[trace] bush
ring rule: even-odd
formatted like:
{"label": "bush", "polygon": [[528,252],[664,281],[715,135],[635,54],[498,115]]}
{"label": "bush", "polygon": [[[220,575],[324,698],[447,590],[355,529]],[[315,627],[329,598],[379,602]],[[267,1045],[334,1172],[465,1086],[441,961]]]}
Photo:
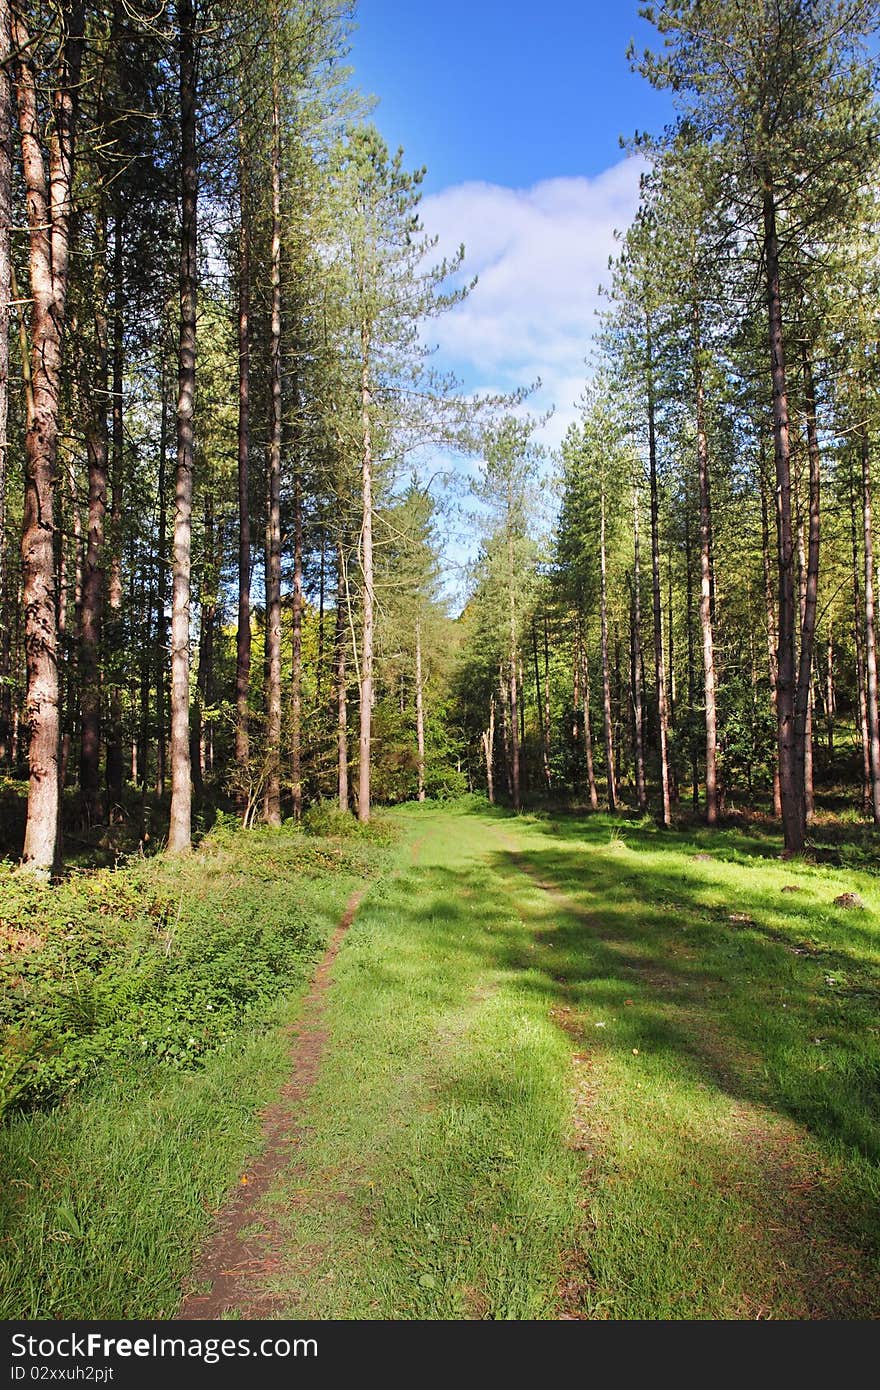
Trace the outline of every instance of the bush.
{"label": "bush", "polygon": [[329,799],[317,801],[306,810],[302,817],[302,827],[309,835],[335,837],[351,837],[357,835],[359,827],[356,818],[351,814],[340,810],[338,804]]}
{"label": "bush", "polygon": [[293,836],[221,831],[185,862],[152,861],[122,869],[73,874],[55,889],[38,885],[6,866],[0,869],[0,1112],[51,1103],[111,1062],[141,1057],[184,1068],[198,1066],[237,1032],[243,1021],[307,976],[325,938],[328,924],[315,909],[303,909],[295,882],[365,869],[364,850],[351,854]]}

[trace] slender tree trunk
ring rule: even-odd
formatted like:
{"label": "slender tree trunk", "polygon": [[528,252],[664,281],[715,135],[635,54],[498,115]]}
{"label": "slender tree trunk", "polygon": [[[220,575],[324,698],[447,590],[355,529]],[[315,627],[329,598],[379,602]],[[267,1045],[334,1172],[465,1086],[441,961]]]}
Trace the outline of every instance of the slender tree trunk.
{"label": "slender tree trunk", "polygon": [[359,713],[359,749],[358,820],[364,824],[370,819],[371,749],[371,728],[373,693],[374,617],[373,525],[373,462],[372,453],[370,368],[371,340],[369,324],[363,323],[361,331],[362,360],[361,365],[362,483],[362,518],[360,552],[363,583],[363,615]]}
{"label": "slender tree trunk", "polygon": [[422,654],[421,633],[421,619],[417,616],[415,632],[415,681],[418,771],[418,799],[421,803],[426,798],[425,781],[425,742],[423,696]]}
{"label": "slender tree trunk", "polygon": [[280,511],[282,444],[282,374],[281,351],[282,309],[281,273],[281,143],[278,57],[276,52],[273,61],[271,182],[272,186],[270,384],[270,423],[267,480],[266,549],[265,693],[266,713],[266,750],[267,770],[264,819],[268,825],[278,827],[281,823],[281,738],[282,716],[281,671],[281,515]]}
{"label": "slender tree trunk", "polygon": [[297,445],[297,460],[293,483],[293,523],[294,561],[292,605],[291,729],[291,798],[293,815],[296,821],[301,820],[303,804],[302,776],[302,650],[303,582],[302,485],[299,458],[299,439]]}
{"label": "slender tree trunk", "polygon": [[249,496],[250,450],[250,213],[247,194],[247,154],[243,116],[240,111],[238,138],[239,213],[239,264],[237,330],[238,336],[238,427],[237,431],[238,525],[238,611],[236,640],[235,721],[235,760],[237,771],[237,806],[242,815],[247,814],[248,800],[247,789],[250,753],[249,716],[249,696],[251,657],[250,585],[251,571],[251,541]]}
{"label": "slender tree trunk", "polygon": [[29,53],[29,38],[21,14],[13,16],[13,41],[17,54],[18,113],[27,210],[31,296],[30,409],[25,438],[25,491],[22,538],[22,565],[27,675],[26,716],[29,728],[29,793],[22,866],[39,877],[47,877],[55,866],[59,820],[59,686],[57,650],[54,499],[63,342],[68,279],[76,104],[83,44],[83,11],[77,2],[62,4],[64,30],[49,143],[49,179],[44,164],[34,68]]}
{"label": "slender tree trunk", "polygon": [[337,719],[337,769],[338,803],[340,811],[347,813],[349,809],[348,766],[347,701],[346,653],[347,644],[346,617],[348,599],[345,572],[343,543],[340,536],[337,545],[337,579],[334,657]]}
{"label": "slender tree trunk", "polygon": [[517,624],[515,593],[515,575],[512,532],[508,526],[507,547],[508,574],[509,624],[509,704],[510,710],[511,790],[513,809],[518,812],[521,808],[520,767],[520,728],[518,716],[518,657]]}
{"label": "slender tree trunk", "polygon": [[191,773],[189,743],[190,617],[191,554],[194,446],[194,407],[196,372],[197,244],[197,197],[195,17],[192,0],[178,0],[180,83],[182,225],[181,234],[179,358],[177,417],[177,467],[176,471],[171,634],[171,770],[172,786],[168,849],[174,853],[186,852],[191,847]]}
{"label": "slender tree trunk", "polygon": [[866,687],[866,725],[868,733],[870,780],[870,811],[875,825],[880,825],[880,722],[878,718],[878,696],[875,613],[871,481],[870,459],[867,422],[864,421],[860,431],[860,454],[861,458],[864,556],[865,647]]}
{"label": "slender tree trunk", "polygon": [[494,776],[494,750],[495,728],[495,697],[493,692],[490,697],[489,723],[481,738],[486,765],[488,800],[491,805],[495,805]]}
{"label": "slender tree trunk", "polygon": [[804,805],[804,825],[810,824],[813,814],[812,681],[817,613],[820,542],[820,500],[821,466],[816,417],[816,398],[811,358],[805,343],[802,348],[802,362],[804,385],[809,466],[809,515],[806,566],[801,625],[800,657],[795,709],[795,731],[800,744],[800,759],[803,765]]}
{"label": "slender tree trunk", "polygon": [[641,643],[640,506],[637,486],[633,484],[634,526],[634,552],[631,629],[631,680],[633,711],[635,778],[638,807],[642,811],[646,810],[647,803],[644,755],[644,710],[641,677]]}
{"label": "slender tree trunk", "polygon": [[[761,448],[760,483],[762,523],[762,561],[765,601],[769,686],[771,707],[775,717],[777,710],[777,635],[771,571],[769,521],[767,495],[767,480],[764,465],[763,442]],[[773,808],[775,818],[780,819],[782,814],[779,769],[778,742],[777,738],[773,761]]]}
{"label": "slender tree trunk", "polygon": [[647,351],[647,394],[649,445],[650,512],[651,520],[652,575],[655,675],[657,689],[661,808],[661,825],[668,826],[671,820],[668,739],[668,717],[663,639],[659,536],[659,511],[652,339],[650,320],[648,320],[646,337]]}
{"label": "slender tree trunk", "polygon": [[106,771],[108,821],[122,817],[123,784],[123,741],[121,676],[118,669],[121,658],[122,639],[121,635],[123,594],[122,559],[124,448],[123,412],[124,367],[123,358],[123,308],[124,290],[123,257],[124,221],[121,200],[117,196],[114,219],[113,270],[113,336],[111,405],[112,443],[110,476],[111,486],[111,529],[110,566],[107,602],[107,643],[111,656],[111,674],[109,684]]}
{"label": "slender tree trunk", "polygon": [[81,819],[86,827],[101,821],[100,770],[101,697],[100,670],[105,578],[104,556],[109,450],[107,423],[108,389],[108,358],[107,291],[105,266],[106,246],[106,218],[103,207],[98,219],[94,251],[94,270],[92,287],[94,324],[92,373],[84,370],[81,386],[84,407],[87,411],[86,438],[88,469],[88,526],[79,635],[80,709],[81,738],[79,778]]}
{"label": "slender tree trunk", "polygon": [[834,757],[834,731],[835,697],[833,657],[833,626],[830,619],[829,624],[826,657],[825,694],[825,707],[827,748],[829,761]]}
{"label": "slender tree trunk", "polygon": [[700,526],[700,619],[704,671],[706,752],[706,821],[711,826],[717,824],[718,816],[716,691],[713,624],[711,594],[712,559],[711,550],[711,512],[708,446],[705,417],[705,397],[702,367],[699,310],[695,302],[693,314],[694,334],[692,350],[696,407],[697,451],[698,459]]}
{"label": "slender tree trunk", "polygon": [[592,810],[598,810],[598,794],[595,777],[590,709],[590,685],[589,676],[588,653],[585,645],[583,655],[583,709],[585,756],[590,802]]}
{"label": "slender tree trunk", "polygon": [[780,794],[785,848],[787,853],[800,853],[805,843],[805,817],[803,775],[803,744],[796,727],[796,709],[794,551],[792,529],[792,499],[789,410],[780,283],[775,196],[771,179],[767,177],[763,202],[764,260],[773,399],[773,425],[776,474],[778,561],[778,613],[777,706]]}
{"label": "slender tree trunk", "polygon": [[690,498],[686,487],[684,511],[685,532],[686,584],[686,622],[687,634],[689,751],[691,767],[692,804],[695,811],[699,805],[699,778],[695,734],[695,704],[696,692],[695,669],[695,648],[693,626],[694,591],[693,576]]}
{"label": "slender tree trunk", "polygon": [[543,623],[544,655],[544,758],[545,772],[548,790],[551,788],[551,716],[550,693],[549,643],[547,615],[545,611]]}
{"label": "slender tree trunk", "polygon": [[550,792],[550,774],[548,753],[545,736],[545,723],[544,704],[542,696],[537,643],[536,626],[534,616],[531,622],[537,708],[538,709],[539,733],[542,751],[544,779],[546,790]]}
{"label": "slender tree trunk", "polygon": [[606,763],[607,796],[609,811],[615,812],[617,804],[617,793],[615,777],[613,725],[612,715],[609,661],[607,607],[606,546],[606,528],[604,483],[600,498],[600,581],[601,660],[602,664],[604,728]]}
{"label": "slender tree trunk", "polygon": [[9,337],[11,328],[12,272],[11,249],[13,129],[10,65],[12,53],[12,25],[10,0],[0,0],[0,761],[5,761],[9,754],[10,726],[10,638],[11,616],[8,606],[7,499],[8,481],[9,367]]}
{"label": "slender tree trunk", "polygon": [[156,792],[159,797],[164,796],[166,776],[166,662],[167,640],[166,601],[168,567],[166,550],[167,514],[166,491],[166,465],[168,442],[168,401],[165,374],[165,362],[163,353],[160,372],[161,409],[158,490],[157,588],[157,631],[155,656],[156,732]]}
{"label": "slender tree trunk", "polygon": [[864,644],[855,499],[850,475],[850,511],[852,568],[854,611],[854,641],[856,660],[857,698],[857,719],[862,749],[863,779],[863,807],[865,814],[871,814],[872,798],[870,741],[867,720],[866,679],[864,655]]}

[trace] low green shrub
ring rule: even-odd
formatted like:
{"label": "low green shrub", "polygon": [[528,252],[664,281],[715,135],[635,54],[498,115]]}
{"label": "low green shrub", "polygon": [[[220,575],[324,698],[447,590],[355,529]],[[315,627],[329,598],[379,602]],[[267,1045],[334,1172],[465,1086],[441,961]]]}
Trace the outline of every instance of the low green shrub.
{"label": "low green shrub", "polygon": [[327,935],[327,922],[320,923],[296,891],[296,881],[357,872],[362,860],[296,834],[281,837],[224,830],[208,838],[198,854],[176,864],[154,861],[119,869],[75,874],[53,889],[38,885],[6,866],[0,868],[0,1113],[52,1103],[110,1062],[141,1057],[184,1068],[195,1067],[232,1037],[241,1024],[307,974]]}

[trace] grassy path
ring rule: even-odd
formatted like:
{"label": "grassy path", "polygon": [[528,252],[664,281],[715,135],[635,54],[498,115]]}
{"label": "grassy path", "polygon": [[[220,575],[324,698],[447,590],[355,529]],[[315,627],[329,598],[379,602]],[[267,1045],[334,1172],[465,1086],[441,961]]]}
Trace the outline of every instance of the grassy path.
{"label": "grassy path", "polygon": [[[334,966],[323,1019],[328,1039],[314,1085],[304,1101],[292,1163],[253,1206],[245,1233],[253,1258],[228,1314],[332,1318],[660,1318],[873,1317],[879,1314],[877,1203],[880,953],[872,879],[776,863],[767,847],[732,833],[700,841],[594,819],[564,822],[408,807],[400,813],[414,851],[368,893]],[[855,913],[832,907],[833,896],[855,886],[872,911]]]}

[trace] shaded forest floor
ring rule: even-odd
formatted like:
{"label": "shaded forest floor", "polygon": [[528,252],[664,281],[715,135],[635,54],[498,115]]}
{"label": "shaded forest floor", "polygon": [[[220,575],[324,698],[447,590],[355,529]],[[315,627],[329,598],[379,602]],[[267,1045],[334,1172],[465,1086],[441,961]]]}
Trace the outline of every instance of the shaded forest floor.
{"label": "shaded forest floor", "polygon": [[[274,1007],[274,1026],[253,1030],[194,1075],[178,1075],[146,1094],[122,1076],[49,1115],[13,1120],[4,1161],[18,1196],[5,1210],[6,1316],[194,1316],[410,1319],[415,1318],[874,1318],[880,1315],[880,1106],[880,879],[853,865],[779,861],[776,837],[761,825],[661,833],[648,823],[606,817],[520,816],[464,805],[398,809],[399,845],[371,850],[359,873],[372,883],[304,1011],[302,984]],[[350,858],[328,889],[312,875],[312,899],[323,901],[323,943],[356,884],[358,865]],[[274,861],[295,892],[303,834],[288,830],[272,841]],[[135,1198],[107,1180],[127,1168],[150,1186],[149,1205],[125,1214]],[[222,1287],[212,1273],[210,1225],[228,1237]],[[156,1237],[151,1210],[183,1212]],[[115,1282],[99,1268],[116,1265],[124,1242],[126,1270]],[[833,899],[854,891],[864,907],[836,906]],[[127,1114],[130,1133],[123,1152],[117,1134]],[[259,1109],[272,1133],[260,1139]]]}

